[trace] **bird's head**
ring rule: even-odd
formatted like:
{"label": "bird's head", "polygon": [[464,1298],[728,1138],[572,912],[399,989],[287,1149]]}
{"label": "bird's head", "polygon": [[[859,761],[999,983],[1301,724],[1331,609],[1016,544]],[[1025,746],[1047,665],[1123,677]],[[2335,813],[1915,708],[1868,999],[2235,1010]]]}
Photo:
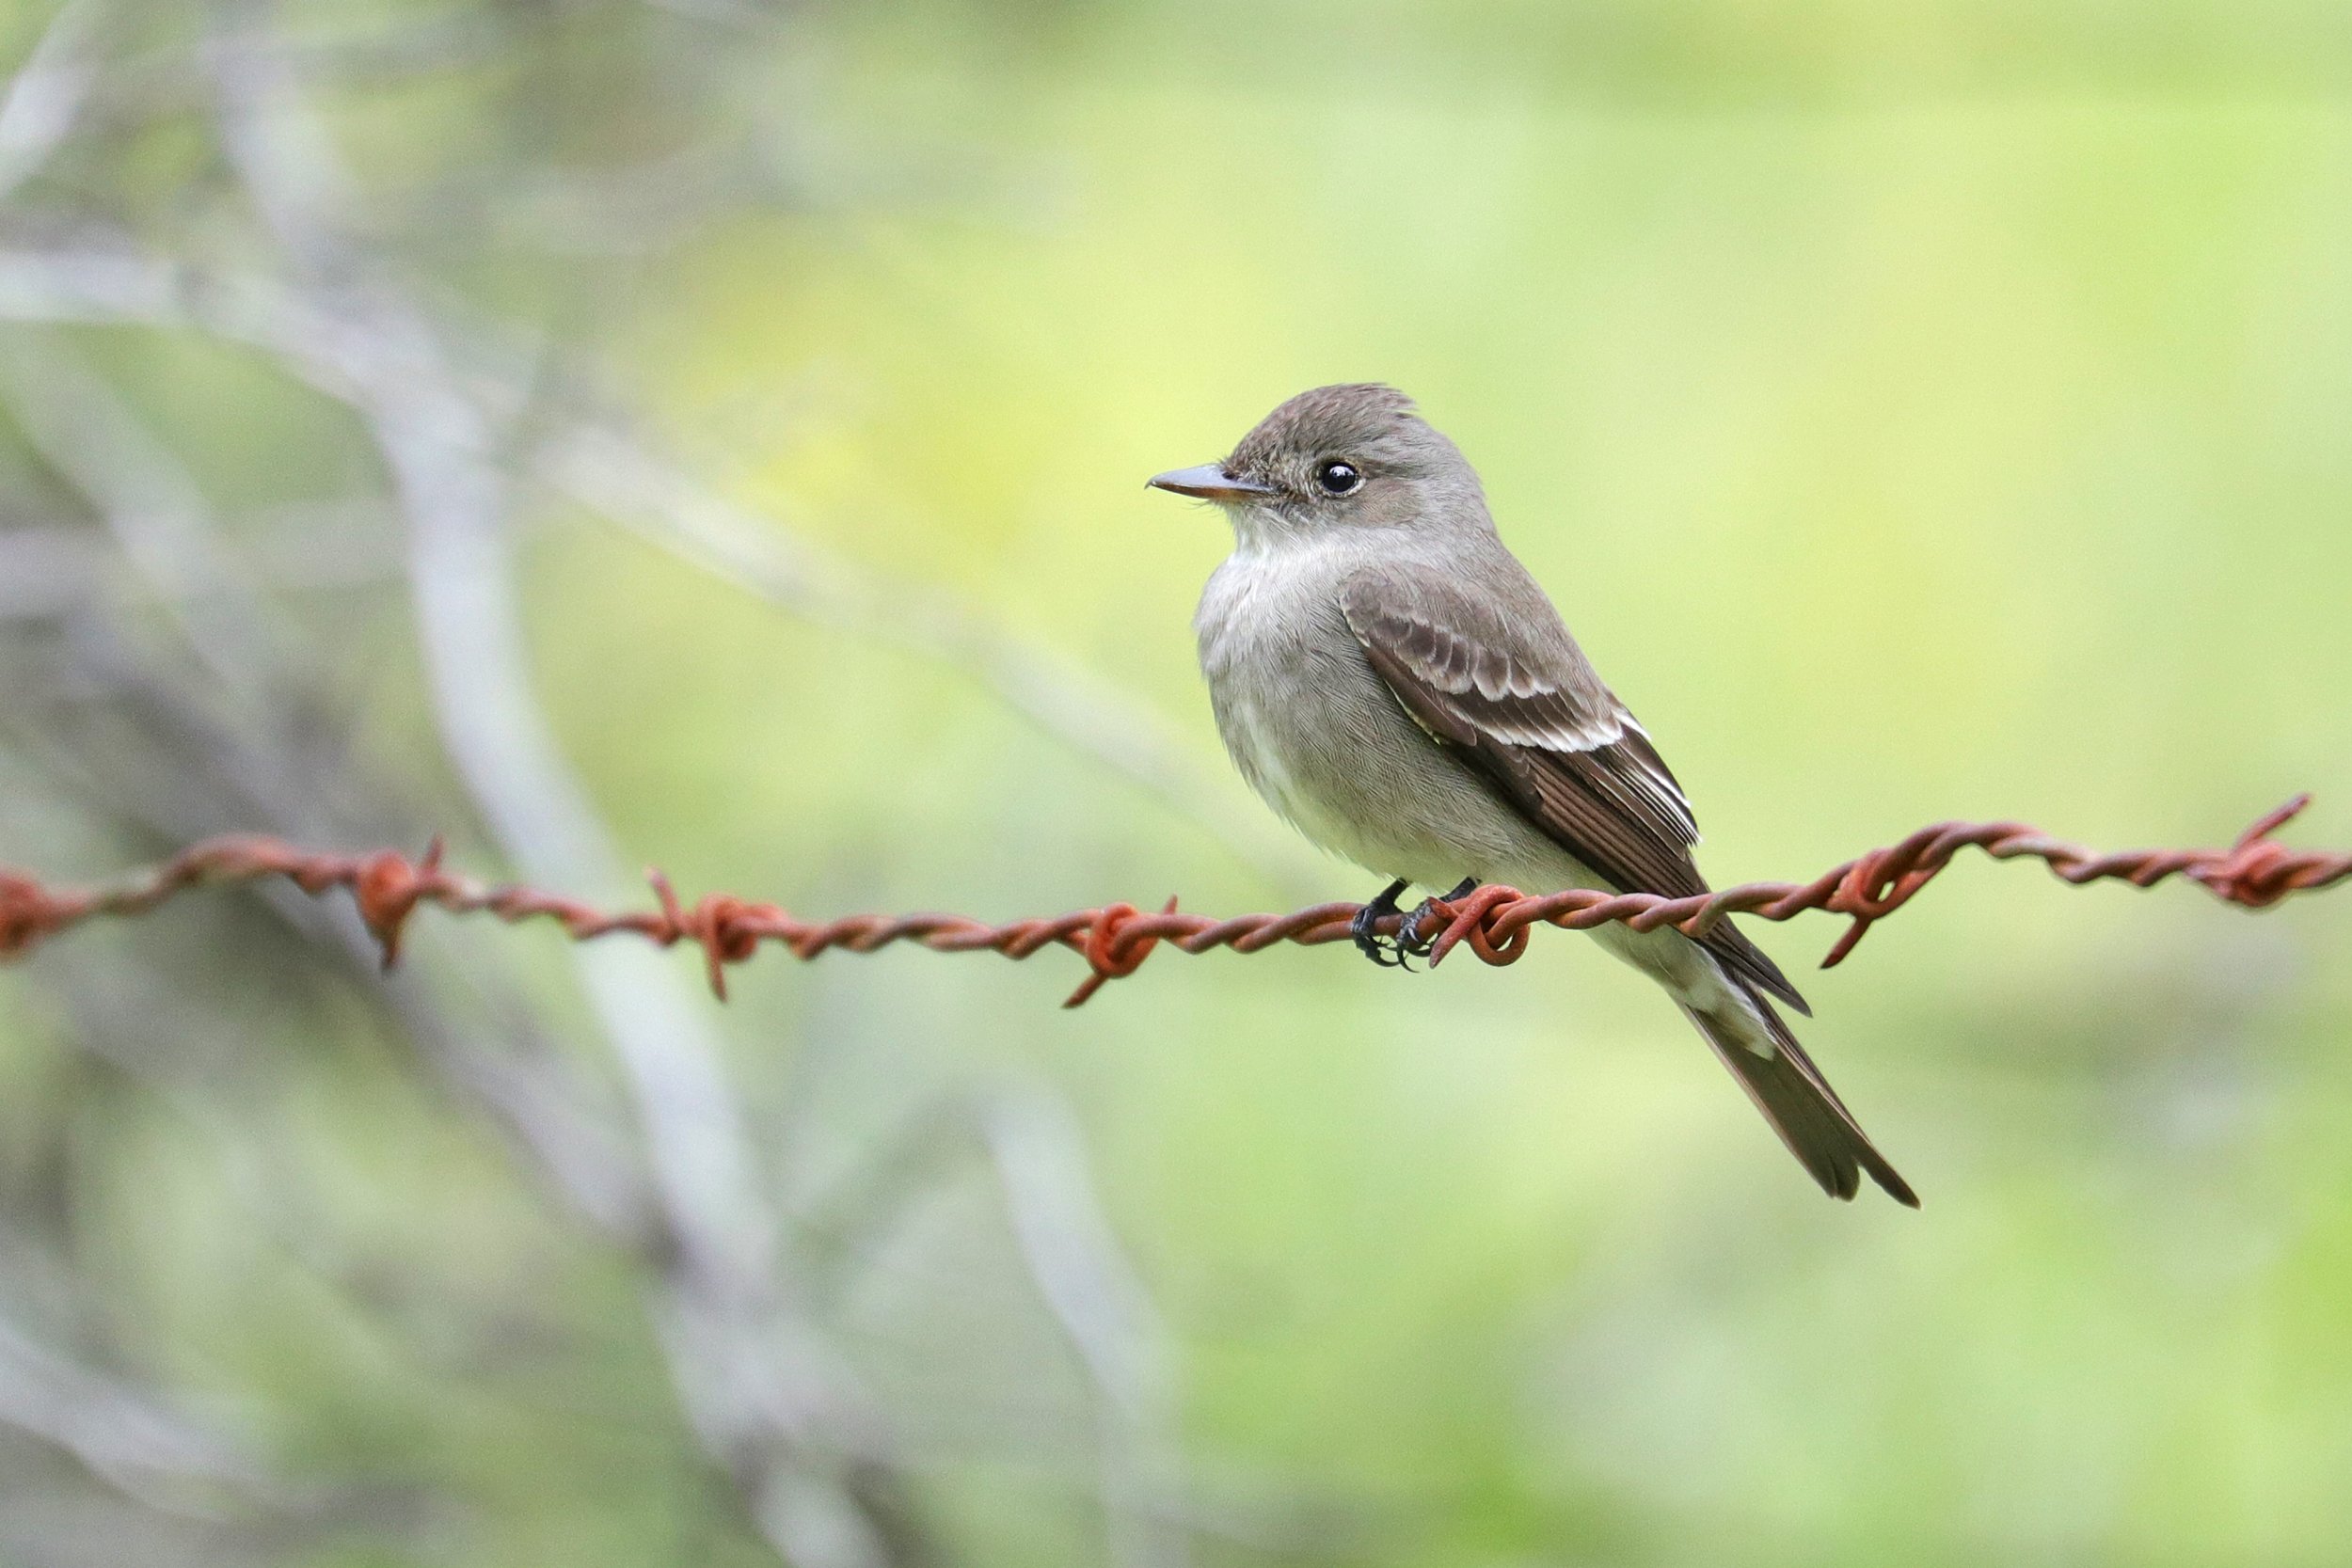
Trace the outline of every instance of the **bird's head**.
{"label": "bird's head", "polygon": [[1159,474],[1148,482],[1151,486],[1216,502],[1228,511],[1244,546],[1265,546],[1327,537],[1340,531],[1393,529],[1423,531],[1455,526],[1489,527],[1477,477],[1453,442],[1421,419],[1410,397],[1382,384],[1348,384],[1317,388],[1292,397],[1261,420],[1221,462]]}

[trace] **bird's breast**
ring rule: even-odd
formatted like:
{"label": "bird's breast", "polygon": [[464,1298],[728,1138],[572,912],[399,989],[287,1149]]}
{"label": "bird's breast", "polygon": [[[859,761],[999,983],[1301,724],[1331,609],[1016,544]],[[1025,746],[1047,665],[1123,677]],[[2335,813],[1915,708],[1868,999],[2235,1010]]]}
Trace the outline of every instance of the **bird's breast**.
{"label": "bird's breast", "polygon": [[1339,571],[1313,557],[1270,561],[1238,553],[1210,580],[1196,619],[1200,660],[1222,738],[1242,775],[1275,810],[1319,845],[1377,872],[1440,886],[1486,870],[1522,832],[1486,789],[1414,723],[1370,665],[1339,607]]}
{"label": "bird's breast", "polygon": [[1318,841],[1330,845],[1341,825],[1330,820],[1314,783],[1321,756],[1329,750],[1326,709],[1347,674],[1334,655],[1354,650],[1353,637],[1337,616],[1335,595],[1319,593],[1310,575],[1278,562],[1235,557],[1211,579],[1196,621],[1200,658],[1222,738],[1241,773],[1276,810]]}

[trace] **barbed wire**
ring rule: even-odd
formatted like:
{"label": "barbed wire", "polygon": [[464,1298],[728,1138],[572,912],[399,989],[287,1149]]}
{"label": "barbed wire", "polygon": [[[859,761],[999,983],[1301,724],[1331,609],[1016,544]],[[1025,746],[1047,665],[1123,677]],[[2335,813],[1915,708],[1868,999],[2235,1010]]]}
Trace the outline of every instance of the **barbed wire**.
{"label": "barbed wire", "polygon": [[[284,878],[313,897],[347,889],[388,969],[398,959],[405,926],[422,904],[461,914],[485,911],[509,924],[550,920],[578,942],[626,932],[665,947],[690,942],[702,950],[713,993],[726,999],[726,970],[771,943],[805,961],[835,949],[863,954],[908,941],[937,952],[992,951],[1021,960],[1057,944],[1081,955],[1091,972],[1064,1004],[1081,1006],[1106,981],[1134,974],[1162,942],[1195,955],[1221,947],[1248,955],[1284,942],[1311,946],[1351,939],[1361,904],[1335,901],[1291,911],[1220,918],[1179,911],[1173,896],[1156,912],[1122,903],[996,924],[951,913],[855,914],[815,922],[778,907],[715,892],[685,906],[662,872],[649,870],[656,909],[614,911],[524,885],[487,883],[445,868],[439,839],[416,862],[389,848],[358,855],[308,850],[262,834],[207,838],[155,865],[97,887],[55,890],[29,874],[0,868],[0,961],[97,917],[140,916],[188,889]],[[1847,916],[1851,923],[1822,960],[1825,969],[1843,961],[1871,925],[1906,904],[1968,847],[1997,860],[2037,859],[2072,885],[2116,879],[2143,888],[2180,875],[2229,903],[2254,910],[2352,878],[2352,853],[2290,849],[2270,835],[2310,804],[2305,794],[2258,819],[2227,849],[2145,849],[2099,854],[2020,822],[1938,822],[1803,882],[1752,882],[1684,898],[1575,888],[1534,896],[1503,885],[1486,885],[1455,900],[1433,900],[1414,937],[1427,942],[1432,967],[1463,945],[1491,966],[1516,962],[1538,924],[1581,930],[1617,921],[1643,932],[1671,924],[1695,938],[1733,912],[1783,922],[1810,910]],[[1380,936],[1398,937],[1417,912],[1383,915],[1372,927]]]}

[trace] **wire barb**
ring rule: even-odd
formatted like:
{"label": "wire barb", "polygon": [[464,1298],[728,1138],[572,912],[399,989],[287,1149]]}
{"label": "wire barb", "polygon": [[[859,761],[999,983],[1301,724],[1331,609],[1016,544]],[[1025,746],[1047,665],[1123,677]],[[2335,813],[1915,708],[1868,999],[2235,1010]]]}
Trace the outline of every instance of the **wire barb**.
{"label": "wire barb", "polygon": [[[0,960],[11,959],[96,916],[141,916],[187,888],[285,878],[313,897],[346,888],[388,970],[398,960],[405,923],[427,903],[455,914],[486,912],[508,924],[552,920],[575,942],[627,932],[665,947],[687,942],[700,948],[713,994],[725,1001],[727,968],[750,959],[764,942],[781,946],[804,962],[836,947],[860,954],[908,942],[940,952],[993,951],[1020,960],[1057,944],[1081,956],[1090,970],[1063,1006],[1081,1006],[1107,981],[1133,974],[1163,942],[1195,956],[1220,947],[1248,955],[1284,942],[1310,946],[1348,940],[1359,904],[1334,901],[1290,912],[1221,918],[1179,911],[1175,897],[1152,913],[1124,903],[993,925],[956,913],[854,914],[818,923],[800,919],[780,906],[713,892],[687,907],[661,871],[648,870],[656,909],[615,912],[523,885],[489,885],[446,869],[438,836],[415,863],[390,848],[355,855],[310,851],[262,835],[230,835],[203,840],[157,865],[92,889],[53,889],[28,873],[0,868]],[[1486,964],[1508,965],[1523,955],[1538,924],[1581,930],[1617,921],[1642,931],[1670,925],[1697,937],[1734,912],[1781,922],[1811,910],[1844,915],[1851,922],[1823,959],[1824,968],[1842,962],[1872,925],[1905,905],[1968,847],[1997,860],[2038,859],[2070,885],[2117,879],[2143,888],[2180,875],[2229,903],[2254,911],[2352,878],[2352,853],[2293,849],[2270,836],[2311,803],[2302,794],[2257,820],[2226,849],[2152,849],[2099,854],[2019,822],[1937,823],[1825,872],[1809,883],[1753,882],[1685,898],[1576,888],[1534,896],[1496,883],[1428,907],[1440,927],[1428,956],[1433,968],[1464,944]],[[1394,935],[1407,915],[1375,922],[1379,934]]]}

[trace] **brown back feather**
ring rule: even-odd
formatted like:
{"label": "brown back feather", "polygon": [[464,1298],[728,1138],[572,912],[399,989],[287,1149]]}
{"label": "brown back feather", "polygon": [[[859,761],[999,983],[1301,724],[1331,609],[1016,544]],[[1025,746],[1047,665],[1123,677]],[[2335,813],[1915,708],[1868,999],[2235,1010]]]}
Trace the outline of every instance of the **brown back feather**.
{"label": "brown back feather", "polygon": [[[1543,613],[1511,617],[1473,599],[1451,580],[1427,568],[1388,563],[1358,573],[1342,587],[1342,609],[1373,668],[1417,722],[1556,843],[1619,890],[1684,898],[1710,891],[1692,855],[1698,830],[1679,785],[1644,732],[1594,673],[1538,589],[1518,573]],[[1777,965],[1727,920],[1698,941],[1734,974],[1809,1016],[1809,1007]]]}

